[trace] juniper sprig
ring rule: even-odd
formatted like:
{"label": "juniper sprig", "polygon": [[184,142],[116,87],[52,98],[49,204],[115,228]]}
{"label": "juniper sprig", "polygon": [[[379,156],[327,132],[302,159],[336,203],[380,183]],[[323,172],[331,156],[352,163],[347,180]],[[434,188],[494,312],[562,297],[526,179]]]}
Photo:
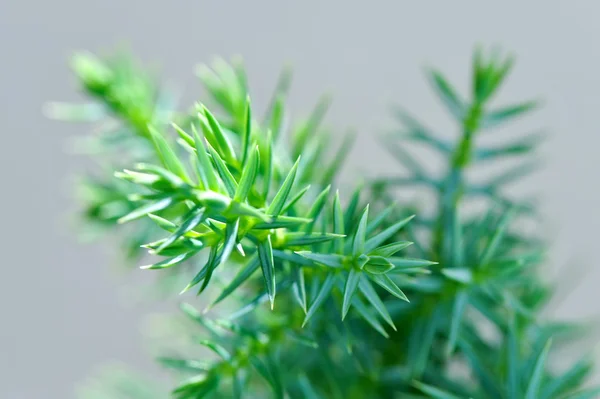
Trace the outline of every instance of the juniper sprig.
{"label": "juniper sprig", "polygon": [[[254,111],[243,66],[239,60],[228,63],[221,59],[196,70],[210,98],[180,112],[168,95],[131,61],[121,57],[102,59],[84,52],[74,57],[73,66],[82,88],[94,103],[81,106],[54,103],[51,114],[60,118],[94,121],[100,132],[90,144],[110,174],[101,173],[87,180],[84,213],[87,224],[119,230],[128,252],[138,263],[144,251],[153,261],[140,268],[162,273],[168,268],[185,280],[180,293],[194,291],[200,298],[189,297],[180,310],[205,334],[192,342],[211,352],[199,359],[186,353],[168,353],[157,360],[179,378],[171,396],[178,398],[272,397],[281,398],[411,398],[583,399],[595,397],[600,391],[583,387],[593,365],[587,358],[557,372],[551,355],[581,332],[579,326],[545,320],[539,315],[554,291],[542,276],[546,245],[540,237],[522,232],[519,221],[536,214],[535,204],[509,195],[507,187],[530,171],[539,137],[534,136],[491,149],[478,144],[483,133],[522,117],[537,107],[534,101],[496,108],[492,100],[512,69],[512,58],[476,51],[473,61],[471,94],[464,99],[439,71],[427,71],[432,86],[457,124],[459,133],[454,141],[443,139],[403,109],[396,110],[403,127],[385,145],[405,169],[346,194],[336,189],[336,178],[353,139],[351,135],[341,143],[332,157],[328,144],[334,139],[321,128],[328,98],[321,99],[309,117],[293,125],[285,101],[291,81],[291,71],[283,70],[266,113],[259,118]],[[439,176],[430,174],[399,140],[429,147],[441,156],[446,166]],[[414,205],[394,199],[396,189],[409,190],[426,188],[437,208],[430,216],[416,207],[419,216],[413,219]],[[473,182],[468,172],[480,164],[510,157],[526,161],[491,178]],[[485,199],[484,211],[473,211],[469,205],[475,197]],[[126,398],[148,397],[132,389]]]}

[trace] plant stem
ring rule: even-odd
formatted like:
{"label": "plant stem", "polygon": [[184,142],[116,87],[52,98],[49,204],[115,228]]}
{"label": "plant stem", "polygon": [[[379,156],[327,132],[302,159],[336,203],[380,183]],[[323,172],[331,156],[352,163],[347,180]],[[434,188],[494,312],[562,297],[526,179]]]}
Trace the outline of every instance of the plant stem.
{"label": "plant stem", "polygon": [[450,231],[464,195],[464,171],[470,165],[473,149],[473,139],[478,129],[482,112],[482,103],[476,100],[469,108],[463,121],[462,126],[462,136],[460,140],[457,144],[452,154],[446,178],[440,188],[439,195],[439,212],[432,245],[432,259],[441,263],[450,259],[451,249],[449,245],[451,241],[443,239],[444,231]]}

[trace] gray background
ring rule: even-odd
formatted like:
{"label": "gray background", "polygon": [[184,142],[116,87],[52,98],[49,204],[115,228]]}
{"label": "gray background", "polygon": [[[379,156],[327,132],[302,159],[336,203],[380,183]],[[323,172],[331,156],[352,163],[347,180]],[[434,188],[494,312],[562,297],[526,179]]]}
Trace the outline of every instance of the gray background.
{"label": "gray background", "polygon": [[85,162],[64,152],[66,138],[79,133],[82,128],[48,121],[39,112],[44,101],[78,99],[65,61],[75,49],[104,50],[125,42],[143,60],[161,67],[165,77],[185,88],[186,98],[193,99],[200,89],[193,75],[193,66],[217,54],[227,57],[240,53],[246,60],[256,101],[264,103],[282,63],[291,61],[296,73],[291,106],[300,113],[307,112],[318,94],[329,89],[336,98],[327,122],[338,127],[357,127],[360,139],[351,156],[355,167],[364,159],[370,171],[382,171],[393,164],[389,157],[381,155],[373,136],[390,122],[385,107],[392,101],[407,105],[435,127],[448,129],[447,118],[431,93],[421,73],[421,65],[439,65],[461,89],[467,89],[470,54],[475,43],[499,44],[518,55],[518,65],[500,98],[508,101],[543,96],[547,106],[533,118],[533,125],[549,127],[554,134],[543,150],[548,161],[545,170],[529,181],[528,186],[545,195],[544,210],[552,222],[549,230],[555,242],[553,265],[575,259],[569,267],[586,266],[587,274],[578,286],[571,286],[554,313],[573,318],[597,314],[599,272],[595,266],[600,223],[598,179],[598,119],[600,79],[598,4],[594,1],[412,1],[207,1],[57,0],[50,1],[0,0],[0,90],[2,222],[0,292],[0,398],[72,398],[74,384],[88,375],[95,365],[118,359],[154,373],[139,337],[143,308],[123,304],[124,282],[131,278],[115,274],[114,259],[102,245],[79,246],[65,221],[73,205],[68,180]]}

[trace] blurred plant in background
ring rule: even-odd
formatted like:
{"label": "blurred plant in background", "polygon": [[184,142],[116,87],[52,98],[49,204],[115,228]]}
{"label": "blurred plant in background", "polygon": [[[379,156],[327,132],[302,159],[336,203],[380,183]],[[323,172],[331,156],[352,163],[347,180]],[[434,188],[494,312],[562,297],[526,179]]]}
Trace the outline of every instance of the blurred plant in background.
{"label": "blurred plant in background", "polygon": [[[129,259],[139,263],[146,252],[152,261],[141,269],[157,270],[159,282],[170,281],[165,291],[186,293],[189,300],[181,305],[181,314],[194,324],[177,330],[190,336],[188,347],[168,350],[157,360],[176,375],[175,398],[229,397],[324,398],[559,398],[582,399],[595,397],[600,391],[583,389],[593,363],[587,358],[568,366],[554,360],[552,355],[581,336],[584,326],[545,320],[539,314],[553,294],[542,267],[547,246],[540,237],[526,233],[519,223],[536,215],[535,204],[508,196],[506,186],[530,171],[539,136],[531,136],[493,148],[478,144],[479,135],[529,113],[536,105],[533,101],[497,108],[491,101],[512,68],[512,58],[474,52],[471,93],[464,99],[437,70],[427,71],[434,89],[456,122],[459,132],[454,140],[443,139],[403,109],[396,110],[403,127],[385,145],[400,162],[404,170],[344,194],[336,188],[336,178],[352,142],[352,135],[336,146],[333,156],[329,144],[336,139],[321,127],[329,99],[322,98],[308,118],[293,124],[285,104],[291,79],[290,70],[283,70],[266,113],[258,118],[252,108],[245,71],[239,59],[230,64],[220,59],[196,70],[210,98],[182,112],[140,68],[123,56],[104,59],[85,53],[74,56],[73,67],[83,90],[94,102],[87,105],[51,104],[50,115],[61,119],[94,121],[97,131],[86,144],[102,167],[82,183],[84,225],[118,233]],[[123,379],[82,391],[90,398],[149,398],[148,386],[131,378],[131,390],[123,388]],[[468,172],[484,163],[511,158],[524,158],[524,163],[491,178],[473,182]],[[433,176],[400,140],[428,147],[439,154],[446,165],[442,174]],[[437,206],[432,213],[397,198],[396,191],[426,189]],[[470,207],[474,199],[483,199],[483,210]],[[198,301],[190,293],[203,296]]]}

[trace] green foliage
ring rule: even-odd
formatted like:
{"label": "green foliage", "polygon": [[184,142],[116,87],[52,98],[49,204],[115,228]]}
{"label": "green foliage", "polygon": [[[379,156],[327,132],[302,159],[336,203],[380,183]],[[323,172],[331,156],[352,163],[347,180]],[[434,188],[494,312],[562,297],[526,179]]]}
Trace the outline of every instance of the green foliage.
{"label": "green foliage", "polygon": [[[343,142],[334,156],[327,151],[328,137],[320,126],[329,100],[323,98],[309,117],[289,129],[285,100],[290,84],[290,71],[284,69],[264,118],[256,119],[242,63],[216,60],[212,67],[203,64],[197,71],[211,102],[195,104],[188,112],[179,113],[148,78],[123,59],[102,60],[85,53],[74,58],[74,68],[85,92],[96,100],[95,106],[53,106],[55,116],[95,120],[108,128],[94,144],[114,174],[89,180],[85,214],[88,221],[114,229],[123,224],[134,227],[122,235],[130,253],[140,257],[140,245],[154,260],[142,269],[179,270],[185,280],[181,293],[194,290],[207,306],[204,313],[185,303],[181,311],[205,333],[202,339],[193,341],[211,352],[201,359],[177,355],[160,357],[159,362],[181,378],[172,392],[173,398],[234,397],[317,398],[591,398],[598,392],[582,388],[592,364],[584,359],[559,374],[552,366],[552,354],[571,340],[578,327],[545,321],[539,315],[553,292],[543,278],[544,243],[538,237],[521,233],[518,223],[537,212],[531,203],[508,196],[506,187],[529,171],[538,136],[491,149],[477,144],[482,132],[513,121],[535,108],[534,101],[496,108],[491,102],[512,68],[512,59],[474,53],[471,91],[464,99],[439,71],[427,71],[433,87],[460,129],[455,141],[445,141],[403,109],[396,110],[403,127],[385,145],[406,170],[403,175],[380,178],[367,188],[359,187],[348,198],[331,188],[352,139]],[[410,203],[403,208],[391,205],[396,188],[408,189],[427,187],[436,206],[434,213],[413,219]],[[527,158],[522,165],[477,183],[467,177],[471,167],[508,157]],[[399,140],[432,148],[443,158],[446,167],[438,177],[430,174]],[[472,211],[471,203],[476,198],[485,198],[485,210]],[[206,313],[224,301],[230,309]]]}

